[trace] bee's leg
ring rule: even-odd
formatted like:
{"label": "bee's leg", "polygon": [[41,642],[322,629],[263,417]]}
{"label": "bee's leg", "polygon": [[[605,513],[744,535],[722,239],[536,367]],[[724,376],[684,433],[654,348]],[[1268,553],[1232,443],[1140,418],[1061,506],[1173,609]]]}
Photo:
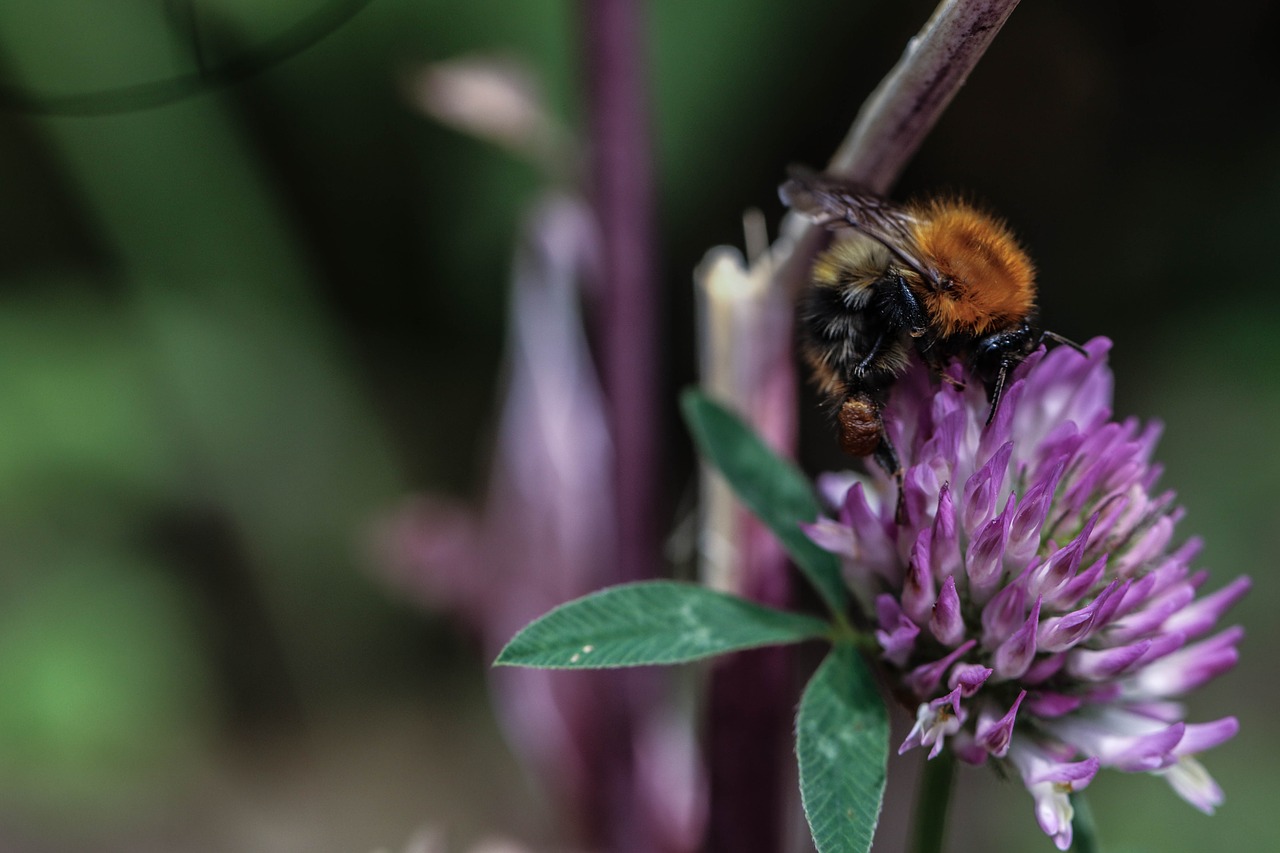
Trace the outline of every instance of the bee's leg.
{"label": "bee's leg", "polygon": [[851,455],[864,458],[870,455],[897,483],[897,504],[895,516],[897,523],[904,523],[905,517],[902,489],[902,469],[897,453],[885,430],[881,412],[883,405],[868,391],[859,391],[848,396],[842,403],[837,415],[841,433],[840,442],[842,449]]}
{"label": "bee's leg", "polygon": [[1065,345],[1070,347],[1085,357],[1089,356],[1088,351],[1082,346],[1071,340],[1051,331],[1045,330],[1041,330],[1037,343],[1041,343],[1046,340],[1058,344]]}
{"label": "bee's leg", "polygon": [[1015,368],[1039,345],[1040,335],[1024,323],[1014,329],[995,333],[980,339],[976,342],[971,361],[974,371],[986,382],[990,405],[986,422],[987,426],[992,422],[1007,383],[1009,373]]}
{"label": "bee's leg", "polygon": [[864,457],[875,454],[883,443],[884,429],[880,411],[880,405],[867,391],[858,391],[845,398],[836,416],[840,429],[840,445],[845,452],[855,457]]}
{"label": "bee's leg", "polygon": [[950,357],[940,348],[936,348],[931,343],[924,345],[917,344],[917,352],[933,374],[942,381],[959,390],[963,390],[967,386],[964,382],[948,374],[946,370],[950,362]]}
{"label": "bee's leg", "polygon": [[887,334],[882,330],[867,352],[854,368],[853,372],[855,379],[864,377],[875,363],[880,356],[885,346]]}
{"label": "bee's leg", "polygon": [[989,393],[990,405],[985,425],[990,425],[993,420],[1007,383],[1007,377],[1012,365],[1007,358],[1000,362],[994,382]]}
{"label": "bee's leg", "polygon": [[872,291],[870,308],[889,329],[905,331],[913,338],[920,339],[925,335],[928,327],[927,314],[901,272],[890,270],[872,286]]}
{"label": "bee's leg", "polygon": [[914,339],[921,339],[928,329],[926,315],[917,298],[900,272],[890,270],[872,285],[867,310],[876,320],[869,328],[875,331],[876,337],[853,371],[857,377],[865,377],[882,358],[885,349],[896,346],[904,333]]}

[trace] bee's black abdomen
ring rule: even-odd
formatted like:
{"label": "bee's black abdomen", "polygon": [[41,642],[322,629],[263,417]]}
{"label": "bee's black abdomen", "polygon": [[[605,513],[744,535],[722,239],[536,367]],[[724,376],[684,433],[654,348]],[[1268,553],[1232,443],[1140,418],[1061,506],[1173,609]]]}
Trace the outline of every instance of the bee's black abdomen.
{"label": "bee's black abdomen", "polygon": [[862,334],[862,327],[865,322],[860,309],[848,306],[841,290],[833,287],[813,287],[809,291],[801,307],[801,318],[805,333],[817,343],[823,345],[833,345]]}
{"label": "bee's black abdomen", "polygon": [[902,342],[903,330],[886,322],[868,303],[874,292],[874,288],[864,288],[851,299],[848,290],[836,287],[813,287],[803,301],[800,312],[802,350],[823,393],[831,397],[831,404],[838,407],[847,396],[861,392],[878,393],[889,386],[905,364],[906,350]]}

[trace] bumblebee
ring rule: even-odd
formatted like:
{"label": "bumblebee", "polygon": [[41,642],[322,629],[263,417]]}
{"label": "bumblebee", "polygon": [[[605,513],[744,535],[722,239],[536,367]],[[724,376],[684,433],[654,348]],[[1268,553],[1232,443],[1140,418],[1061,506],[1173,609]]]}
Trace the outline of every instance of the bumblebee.
{"label": "bumblebee", "polygon": [[970,374],[984,383],[990,404],[986,423],[993,419],[1011,371],[1044,341],[1064,343],[1087,355],[1078,345],[1034,326],[1036,289],[1034,265],[1005,222],[960,200],[937,199],[899,205],[832,178],[794,169],[779,194],[789,207],[840,233],[813,264],[812,285],[799,307],[801,352],[838,425],[842,450],[856,457],[872,457],[892,476],[901,481],[901,463],[884,429],[882,413],[889,390],[915,354],[946,381],[956,382],[942,371],[954,358],[966,361]]}

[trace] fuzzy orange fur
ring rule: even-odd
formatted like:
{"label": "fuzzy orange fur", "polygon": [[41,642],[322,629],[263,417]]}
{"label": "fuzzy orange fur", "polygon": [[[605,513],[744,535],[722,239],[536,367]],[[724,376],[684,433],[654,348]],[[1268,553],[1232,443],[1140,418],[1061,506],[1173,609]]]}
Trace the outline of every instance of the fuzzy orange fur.
{"label": "fuzzy orange fur", "polygon": [[1004,327],[1026,318],[1033,308],[1035,299],[1035,272],[1033,264],[1005,223],[962,202],[952,201],[934,201],[918,211],[914,237],[921,253],[951,284],[948,290],[924,293],[927,312],[938,325],[937,332],[945,337],[960,333],[982,335],[993,329]]}

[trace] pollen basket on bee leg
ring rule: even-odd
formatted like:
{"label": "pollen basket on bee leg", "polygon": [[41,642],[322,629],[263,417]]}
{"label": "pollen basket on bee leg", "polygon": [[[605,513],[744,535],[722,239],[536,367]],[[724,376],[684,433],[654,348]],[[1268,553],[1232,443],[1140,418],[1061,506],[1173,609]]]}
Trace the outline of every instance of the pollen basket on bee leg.
{"label": "pollen basket on bee leg", "polygon": [[845,452],[853,456],[864,457],[873,454],[880,444],[883,432],[883,424],[878,406],[868,395],[858,395],[847,398],[842,404],[837,414],[837,419],[840,429],[840,445]]}

